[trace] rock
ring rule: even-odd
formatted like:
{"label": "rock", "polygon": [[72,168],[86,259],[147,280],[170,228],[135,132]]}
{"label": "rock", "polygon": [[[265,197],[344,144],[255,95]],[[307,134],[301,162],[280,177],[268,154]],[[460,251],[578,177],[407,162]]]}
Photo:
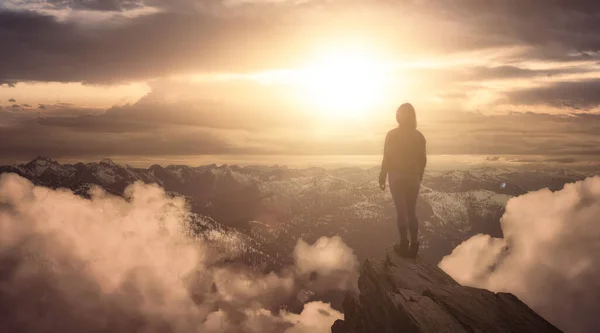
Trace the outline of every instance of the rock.
{"label": "rock", "polygon": [[358,282],[359,293],[348,293],[343,304],[345,321],[337,320],[332,327],[332,333],[373,333],[452,332],[460,333],[487,332],[562,332],[537,314],[512,294],[504,293],[495,293],[485,290],[462,286],[440,269],[419,259],[415,260],[401,258],[388,248],[384,262],[374,262],[366,260],[362,266]]}
{"label": "rock", "polygon": [[345,333],[352,332],[347,326],[347,322],[339,319],[335,321],[331,328],[332,333]]}

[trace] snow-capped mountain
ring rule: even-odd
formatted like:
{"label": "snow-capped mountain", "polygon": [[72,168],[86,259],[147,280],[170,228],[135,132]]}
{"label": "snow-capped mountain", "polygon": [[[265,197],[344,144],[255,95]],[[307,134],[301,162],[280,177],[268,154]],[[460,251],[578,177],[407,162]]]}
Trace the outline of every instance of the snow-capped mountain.
{"label": "snow-capped mountain", "polygon": [[[377,185],[378,168],[342,168],[331,170],[320,168],[293,169],[282,166],[263,166],[207,165],[195,167],[183,165],[153,166],[146,169],[117,164],[107,159],[94,163],[61,164],[46,157],[39,157],[26,164],[0,167],[0,173],[12,172],[29,179],[35,184],[54,188],[65,187],[84,197],[93,185],[100,186],[109,192],[120,195],[129,184],[137,181],[159,184],[170,194],[185,197],[193,214],[197,215],[196,233],[224,240],[232,257],[246,256],[245,260],[257,265],[277,266],[289,259],[298,238],[313,241],[322,236],[341,235],[345,242],[353,248],[359,257],[380,257],[386,246],[398,240],[394,209],[389,191],[381,192]],[[425,259],[436,262],[464,240],[477,233],[485,233],[501,237],[500,220],[506,203],[511,197],[542,188],[559,189],[566,183],[584,179],[585,175],[569,170],[523,171],[511,169],[480,168],[445,172],[428,171],[425,175],[417,207],[420,220],[423,249],[421,253]]]}

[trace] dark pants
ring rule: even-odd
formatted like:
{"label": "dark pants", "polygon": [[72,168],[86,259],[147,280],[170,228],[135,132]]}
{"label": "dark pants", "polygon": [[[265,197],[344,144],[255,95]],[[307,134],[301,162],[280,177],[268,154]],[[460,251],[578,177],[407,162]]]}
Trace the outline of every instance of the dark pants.
{"label": "dark pants", "polygon": [[396,209],[397,217],[397,223],[400,235],[401,242],[405,242],[409,233],[411,242],[418,240],[418,219],[416,213],[416,204],[420,188],[420,181],[417,176],[405,175],[400,174],[394,175],[390,173],[389,182],[389,186]]}

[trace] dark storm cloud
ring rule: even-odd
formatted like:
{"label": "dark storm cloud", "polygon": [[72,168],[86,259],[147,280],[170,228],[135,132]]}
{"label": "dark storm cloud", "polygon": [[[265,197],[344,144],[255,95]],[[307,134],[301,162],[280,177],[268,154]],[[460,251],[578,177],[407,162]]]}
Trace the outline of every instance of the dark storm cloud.
{"label": "dark storm cloud", "polygon": [[559,115],[528,113],[514,113],[502,115],[483,115],[465,112],[449,112],[438,117],[431,122],[422,126],[422,130],[428,139],[428,151],[433,154],[474,154],[497,155],[527,154],[536,155],[585,155],[598,153],[600,146],[600,115],[585,114]]}
{"label": "dark storm cloud", "polygon": [[[18,80],[36,79],[37,76],[41,81],[52,80],[52,76],[45,75],[45,72],[60,72],[67,69],[65,74],[68,78],[68,67],[72,57],[79,52],[85,52],[84,44],[85,38],[79,34],[77,27],[73,24],[57,22],[54,17],[41,15],[33,12],[13,12],[0,10],[0,44],[6,46],[0,56],[0,82],[12,82]],[[74,62],[70,64],[77,66]]]}
{"label": "dark storm cloud", "polygon": [[510,101],[514,103],[535,105],[543,104],[558,107],[565,107],[584,110],[590,109],[600,105],[600,79],[592,79],[594,80],[571,81],[566,81],[550,83],[541,87],[535,87],[517,90],[507,94]]}
{"label": "dark storm cloud", "polygon": [[240,139],[236,145],[235,138],[228,137],[210,129],[194,128],[171,128],[167,126],[163,128],[134,133],[95,133],[91,135],[77,131],[62,130],[37,124],[22,123],[16,126],[6,127],[0,127],[0,150],[7,156],[29,158],[33,156],[42,155],[57,157],[70,156],[80,157],[88,156],[123,155],[137,156],[142,155],[149,156],[211,154],[228,154],[257,153],[262,151],[251,146],[241,148]]}
{"label": "dark storm cloud", "polygon": [[[36,118],[29,113],[0,112],[0,150],[10,156],[29,158],[40,154],[55,157],[110,156],[148,156],[218,154],[379,154],[384,134],[369,137],[353,135],[324,137],[319,139],[310,137],[311,124],[294,123],[280,124],[279,129],[259,123],[243,126],[243,121],[228,124],[230,120],[240,117],[239,110],[229,109],[224,104],[219,110],[221,122],[212,117],[194,117],[195,111],[184,111],[170,112],[183,104],[164,104],[154,110],[138,105],[115,108],[93,115],[84,110],[68,109],[62,114],[57,106],[42,110],[40,114],[51,111],[52,115]],[[473,113],[449,112],[419,127],[428,140],[428,154],[479,154],[499,156],[524,154],[541,155],[557,155],[551,158],[555,163],[569,163],[560,155],[592,155],[600,153],[600,141],[597,134],[600,130],[600,115],[581,114],[560,116],[546,114],[518,113],[494,116],[487,116]]]}
{"label": "dark storm cloud", "polygon": [[[30,157],[40,155],[57,157],[61,156],[146,155],[251,154],[285,153],[289,149],[299,151],[288,138],[268,138],[270,131],[287,130],[294,127],[307,128],[308,114],[304,113],[304,118],[291,112],[284,113],[258,107],[241,108],[227,103],[200,98],[165,101],[162,97],[164,86],[155,83],[154,90],[135,104],[113,107],[106,110],[88,109],[62,103],[53,105],[41,104],[37,113],[0,112],[0,150],[8,156]],[[171,85],[170,89],[184,89],[185,85]]]}
{"label": "dark storm cloud", "polygon": [[[310,114],[304,110],[299,110],[290,105],[282,105],[265,97],[264,101],[239,105],[212,95],[210,91],[205,91],[203,95],[197,91],[208,89],[211,84],[197,84],[161,80],[151,83],[152,91],[133,104],[121,106],[115,106],[101,112],[71,113],[69,117],[65,117],[60,111],[38,119],[38,123],[44,126],[83,132],[108,133],[144,132],[169,126],[187,126],[217,129],[242,130],[252,132],[294,127],[308,127],[311,121]],[[259,95],[269,95],[263,89],[272,90],[268,87],[262,88],[252,85],[255,89],[243,84],[240,89],[253,92]],[[65,110],[80,111],[76,106],[60,104],[52,106],[55,110]],[[228,93],[236,93],[234,85],[230,83]],[[178,93],[176,97],[168,99],[164,97]]]}
{"label": "dark storm cloud", "polygon": [[573,67],[549,69],[537,70],[523,68],[516,66],[504,65],[502,66],[496,66],[492,67],[484,66],[477,66],[470,68],[468,68],[464,71],[465,79],[476,80],[497,79],[528,78],[566,74],[574,74],[592,71],[591,69]]}
{"label": "dark storm cloud", "polygon": [[108,11],[121,11],[130,9],[139,8],[143,6],[143,1],[139,0],[47,0],[43,2],[60,9],[66,8],[91,10]]}
{"label": "dark storm cloud", "polygon": [[[157,13],[127,18],[122,12],[139,7],[134,1],[52,1],[54,8],[98,10],[116,16],[100,24],[82,24],[31,11],[0,11],[0,84],[12,84],[19,81],[101,82],[108,83],[151,78],[195,71],[239,71],[283,68],[296,64],[313,45],[313,40],[336,31],[368,31],[400,54],[419,55],[429,53],[436,56],[491,47],[526,46],[525,51],[510,59],[496,59],[495,66],[460,66],[438,70],[407,69],[418,90],[428,91],[437,83],[448,89],[432,93],[445,99],[469,99],[471,87],[462,83],[477,84],[479,80],[551,77],[594,70],[579,67],[539,70],[524,68],[512,61],[541,59],[563,61],[600,59],[600,6],[594,1],[518,0],[477,0],[380,2],[367,4],[398,15],[377,16],[370,11],[359,11],[346,26],[332,20],[313,27],[293,5],[255,3],[240,9],[229,8],[216,1],[145,1],[161,10]],[[244,153],[266,152],[371,154],[380,152],[381,142],[357,138],[332,139],[325,142],[310,142],[303,131],[310,128],[306,115],[291,115],[288,108],[234,106],[213,100],[201,99],[170,102],[150,100],[155,92],[135,104],[116,107],[89,114],[68,105],[39,105],[40,118],[28,118],[0,124],[0,151],[10,154],[65,156],[98,154],[133,155]],[[599,117],[580,115],[570,117],[524,114],[497,116],[452,113],[451,117],[439,116],[423,129],[428,138],[429,152],[440,154],[523,154],[598,153]],[[589,109],[600,104],[600,80],[558,82],[508,93],[506,99],[512,103]],[[314,1],[298,7],[306,9],[314,4],[336,17],[366,5],[353,0],[333,2]],[[287,129],[298,135],[267,137],[273,129]],[[409,43],[417,26],[421,27],[417,43]],[[244,99],[232,91],[228,99]]]}
{"label": "dark storm cloud", "polygon": [[[267,42],[263,38],[269,31],[274,32],[267,22],[244,17],[232,17],[224,18],[203,14],[162,13],[138,17],[116,24],[106,24],[100,27],[86,27],[67,21],[58,21],[54,17],[31,12],[14,12],[0,11],[0,44],[9,46],[0,56],[0,82],[29,81],[52,81],[115,82],[133,79],[143,79],[188,71],[231,66],[231,70],[256,66],[258,61],[271,57]],[[242,51],[246,53],[242,58],[237,52]],[[251,33],[248,26],[253,28]]]}
{"label": "dark storm cloud", "polygon": [[[0,43],[8,48],[0,56],[0,84],[31,80],[54,81],[112,82],[154,77],[192,71],[215,70],[238,71],[297,65],[305,53],[313,47],[315,37],[346,30],[350,36],[361,30],[378,37],[391,50],[402,55],[412,52],[416,54],[465,51],[498,46],[528,46],[527,52],[520,57],[547,59],[595,59],[600,48],[600,6],[594,1],[540,1],[494,0],[490,1],[458,0],[440,3],[430,1],[361,3],[356,1],[329,2],[310,1],[300,5],[289,3],[253,3],[242,6],[228,6],[219,1],[166,1],[156,0],[143,3],[160,9],[158,13],[128,18],[121,16],[97,26],[83,25],[30,11],[0,11]],[[49,3],[57,8],[90,9],[120,12],[140,6],[138,1],[106,1],[56,0]],[[536,74],[507,65],[485,71],[483,75],[515,76]],[[335,18],[345,18],[350,23],[328,22],[323,14],[336,13]],[[417,44],[406,42],[414,37],[415,23],[423,27]],[[405,12],[402,19],[389,13]]]}
{"label": "dark storm cloud", "polygon": [[435,95],[445,100],[450,100],[454,99],[463,100],[468,100],[469,96],[474,90],[482,88],[487,89],[485,83],[489,80],[512,80],[516,79],[533,80],[544,80],[548,81],[560,79],[561,76],[582,74],[594,72],[596,70],[591,68],[571,66],[567,66],[559,68],[535,69],[529,69],[513,65],[491,66],[469,66],[465,65],[446,68],[419,68],[407,69],[402,72],[402,75],[410,77],[415,90],[414,94],[418,94],[424,90],[431,90],[431,87],[440,87],[433,90]]}
{"label": "dark storm cloud", "polygon": [[565,51],[579,51],[574,56],[581,58],[585,57],[584,52],[592,52],[600,50],[600,36],[596,33],[600,27],[600,4],[594,0],[576,0],[572,1],[558,0],[533,0],[529,1],[513,0],[495,0],[489,1],[467,0],[445,1],[441,6],[434,6],[432,1],[424,1],[425,6],[430,6],[444,17],[480,30],[479,38],[485,38],[508,44],[518,44],[535,47],[541,57],[555,56],[566,57]]}
{"label": "dark storm cloud", "polygon": [[63,117],[57,116],[40,118],[38,121],[40,125],[51,127],[66,128],[76,131],[87,132],[100,132],[104,133],[111,132],[117,133],[136,132],[143,132],[163,127],[167,125],[174,125],[217,128],[257,130],[264,128],[265,123],[270,120],[260,121],[252,116],[252,112],[237,112],[233,110],[223,111],[227,106],[206,100],[202,106],[191,105],[184,103],[139,103],[127,106],[113,107],[100,114],[92,115],[83,115],[75,117]]}

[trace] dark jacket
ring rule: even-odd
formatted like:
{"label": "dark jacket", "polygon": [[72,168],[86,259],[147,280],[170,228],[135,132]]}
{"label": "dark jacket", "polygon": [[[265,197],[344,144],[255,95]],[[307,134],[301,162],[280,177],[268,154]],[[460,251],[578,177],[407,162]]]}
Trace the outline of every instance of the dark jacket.
{"label": "dark jacket", "polygon": [[386,136],[384,147],[383,159],[379,181],[385,183],[388,172],[397,172],[409,175],[417,175],[421,181],[422,179],[427,161],[426,152],[426,140],[420,131],[410,128],[398,127],[388,132]]}

